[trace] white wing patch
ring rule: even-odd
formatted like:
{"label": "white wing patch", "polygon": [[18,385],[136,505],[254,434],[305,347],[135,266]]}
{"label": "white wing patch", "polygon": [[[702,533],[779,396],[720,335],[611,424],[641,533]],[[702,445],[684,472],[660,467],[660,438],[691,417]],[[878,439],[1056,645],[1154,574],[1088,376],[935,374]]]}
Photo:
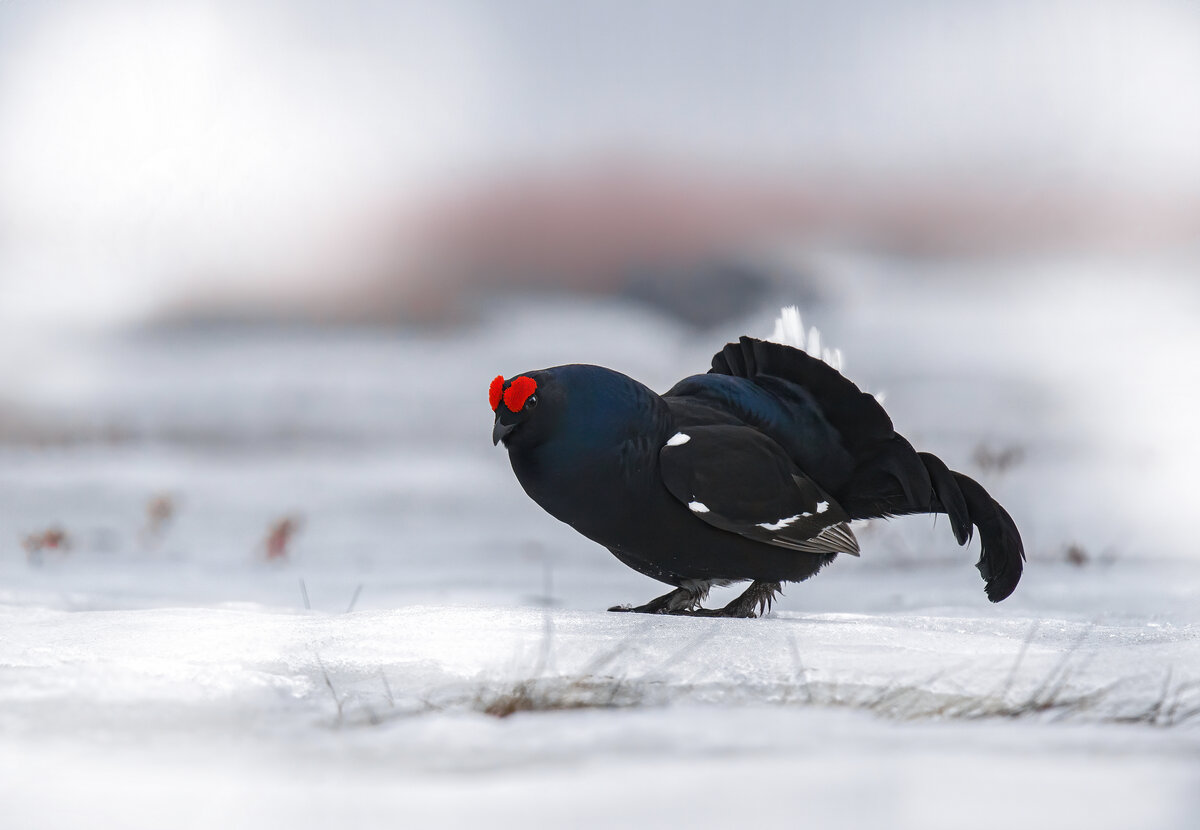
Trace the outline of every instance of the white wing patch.
{"label": "white wing patch", "polygon": [[666,446],[678,446],[686,443],[691,440],[690,436],[681,432],[677,432],[667,441]]}
{"label": "white wing patch", "polygon": [[687,505],[693,512],[700,513],[705,513],[709,512],[709,508],[704,504],[698,501],[692,501]]}
{"label": "white wing patch", "polygon": [[769,531],[777,531],[789,526],[803,517],[812,515],[807,513],[802,513],[770,523],[758,523],[757,526]]}
{"label": "white wing patch", "polygon": [[817,504],[816,511],[819,514],[823,513],[827,511],[829,507],[829,503],[826,501],[822,501]]}

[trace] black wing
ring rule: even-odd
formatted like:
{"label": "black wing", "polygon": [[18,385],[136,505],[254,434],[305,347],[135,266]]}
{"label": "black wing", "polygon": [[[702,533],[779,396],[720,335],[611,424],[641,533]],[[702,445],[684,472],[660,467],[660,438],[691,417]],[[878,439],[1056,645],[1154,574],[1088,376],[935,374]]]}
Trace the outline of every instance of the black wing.
{"label": "black wing", "polygon": [[858,556],[859,548],[848,524],[849,518],[841,506],[800,471],[775,441],[750,427],[723,425],[687,427],[674,435],[660,451],[661,472],[665,487],[700,519],[713,526],[764,543],[794,550],[817,553],[847,553]]}

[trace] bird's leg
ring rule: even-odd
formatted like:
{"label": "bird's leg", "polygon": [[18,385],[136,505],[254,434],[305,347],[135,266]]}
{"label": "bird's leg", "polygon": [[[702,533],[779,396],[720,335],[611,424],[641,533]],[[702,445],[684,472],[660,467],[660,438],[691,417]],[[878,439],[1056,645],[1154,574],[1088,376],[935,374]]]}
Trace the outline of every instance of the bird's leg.
{"label": "bird's leg", "polygon": [[753,618],[771,610],[776,594],[781,592],[781,583],[775,582],[753,581],[749,587],[739,596],[722,609],[705,609],[699,608],[685,613],[697,616],[747,618]]}
{"label": "bird's leg", "polygon": [[690,614],[707,596],[712,583],[707,581],[690,580],[683,583],[680,587],[641,606],[615,606],[607,609],[611,612],[627,612],[657,614]]}

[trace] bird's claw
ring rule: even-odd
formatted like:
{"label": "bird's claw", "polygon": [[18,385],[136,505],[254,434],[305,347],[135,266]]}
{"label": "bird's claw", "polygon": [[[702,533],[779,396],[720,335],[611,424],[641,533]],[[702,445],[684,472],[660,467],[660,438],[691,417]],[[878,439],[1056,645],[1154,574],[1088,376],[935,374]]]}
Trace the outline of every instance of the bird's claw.
{"label": "bird's claw", "polygon": [[756,618],[771,610],[777,592],[781,591],[780,583],[768,583],[755,581],[746,591],[723,608],[715,609],[696,608],[687,610],[682,609],[673,613],[703,617],[738,618]]}
{"label": "bird's claw", "polygon": [[735,609],[728,607],[714,609],[698,608],[688,611],[683,611],[675,612],[681,615],[710,618],[754,618],[758,615],[753,608],[739,608]]}
{"label": "bird's claw", "polygon": [[696,608],[708,593],[709,583],[698,583],[678,588],[643,605],[638,606],[620,605],[609,608],[609,612],[627,612],[649,614],[672,614],[685,613],[690,610]]}

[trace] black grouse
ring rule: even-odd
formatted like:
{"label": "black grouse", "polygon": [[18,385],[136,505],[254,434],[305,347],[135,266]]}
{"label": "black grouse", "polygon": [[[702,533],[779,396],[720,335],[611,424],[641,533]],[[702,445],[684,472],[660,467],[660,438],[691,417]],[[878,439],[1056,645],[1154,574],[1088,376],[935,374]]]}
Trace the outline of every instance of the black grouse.
{"label": "black grouse", "polygon": [[[489,399],[495,414],[493,443],[504,442],[515,474],[528,495],[549,513],[610,550],[623,563],[676,589],[643,605],[609,610],[752,618],[770,607],[782,583],[806,580],[842,553],[860,553],[849,521],[929,513],[946,513],[958,543],[965,545],[978,527],[982,547],[978,567],[989,599],[995,603],[1011,595],[1022,575],[1024,554],[1018,529],[1006,511],[974,480],[950,469],[936,456],[915,450],[895,429],[881,405],[826,362],[799,349],[744,336],[715,354],[709,373],[685,378],[662,396],[620,372],[593,365],[565,365],[493,380]],[[722,609],[700,608],[711,587],[750,580],[750,588]]]}

